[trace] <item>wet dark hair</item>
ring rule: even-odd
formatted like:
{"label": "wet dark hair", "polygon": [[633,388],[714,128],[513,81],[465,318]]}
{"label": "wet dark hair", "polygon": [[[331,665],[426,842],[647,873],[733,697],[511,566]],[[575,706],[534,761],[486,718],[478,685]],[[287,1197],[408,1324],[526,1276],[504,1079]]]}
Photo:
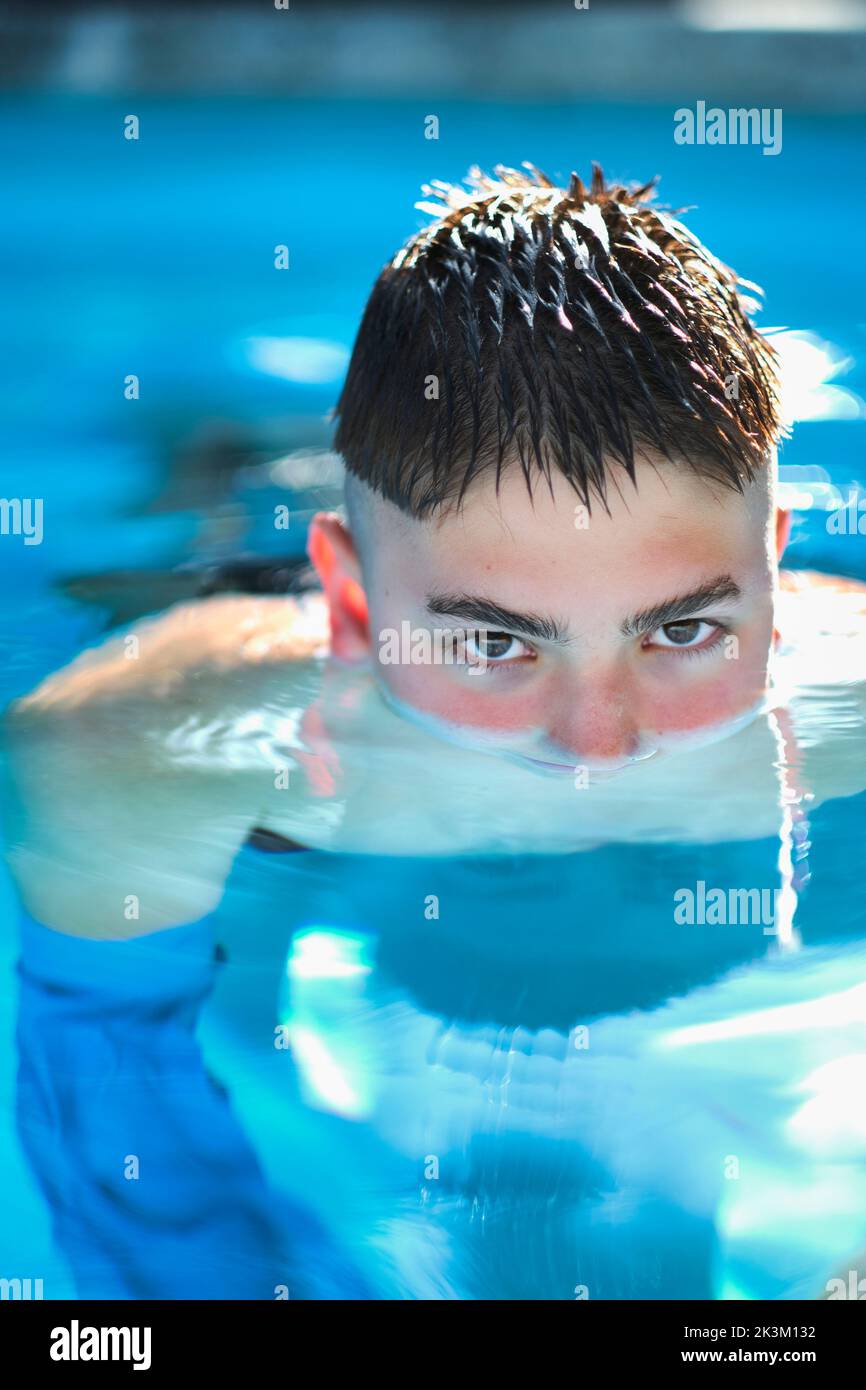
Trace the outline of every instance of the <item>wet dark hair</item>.
{"label": "wet dark hair", "polygon": [[464,188],[437,182],[423,190],[439,202],[417,204],[438,219],[414,236],[382,271],[367,302],[339,403],[336,446],[351,473],[415,518],[460,502],[476,478],[516,463],[530,488],[558,469],[590,511],[592,496],[604,502],[610,475],[621,468],[634,483],[636,460],[647,446],[711,479],[740,490],[765,463],[781,429],[775,352],[749,320],[756,303],[740,293],[755,288],[717,260],[673,215],[652,205],[655,181],[642,187],[608,186],[595,164],[589,191],[575,173],[564,190],[531,166],[522,171],[497,166],[495,179],[473,168]]}

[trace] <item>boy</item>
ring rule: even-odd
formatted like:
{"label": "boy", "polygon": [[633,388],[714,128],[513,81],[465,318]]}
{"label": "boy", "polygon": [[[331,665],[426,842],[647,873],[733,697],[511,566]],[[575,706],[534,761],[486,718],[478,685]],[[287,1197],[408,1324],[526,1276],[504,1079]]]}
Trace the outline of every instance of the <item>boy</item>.
{"label": "boy", "polygon": [[[277,972],[291,983],[289,1035],[298,1076],[313,1107],[369,1124],[322,1131],[305,1179],[302,1126],[285,1140],[292,1186],[320,1210],[334,1185],[334,1222],[352,1255],[317,1285],[326,1238],[305,1218],[292,1226],[297,1270],[271,1275],[310,1297],[745,1297],[813,1293],[864,1234],[852,1223],[828,1245],[809,1110],[816,1065],[863,1049],[848,1035],[852,971],[863,973],[855,950],[775,971],[768,931],[782,951],[796,946],[796,891],[806,874],[804,804],[858,792],[862,787],[862,589],[778,571],[789,521],[775,503],[775,447],[781,433],[774,355],[751,325],[731,274],[670,216],[654,210],[648,189],[571,181],[566,191],[539,174],[475,175],[468,192],[440,186],[436,218],[382,271],[364,316],[339,408],[348,518],[317,515],[308,542],[322,591],[300,599],[217,597],[171,610],[76,660],[17,704],[9,717],[11,860],[28,912],[19,1031],[24,1132],[84,1288],[94,1245],[132,1295],[269,1297],[271,1199],[223,1093],[207,1083],[191,1035],[198,1003],[210,987],[202,920],[216,907],[241,846],[257,844],[346,852],[288,856],[306,862],[222,925],[249,1018],[249,980],[268,1010]],[[673,914],[686,885],[729,882],[745,898],[782,869],[776,910],[765,919],[694,925]],[[145,1207],[117,1172],[116,1154],[143,1153]],[[257,1021],[251,1091],[262,1103],[271,1049]],[[816,671],[828,670],[831,732],[813,722]],[[851,1172],[846,1212],[862,1207],[862,1181]],[[832,1131],[848,1155],[861,1131]],[[791,698],[797,682],[811,684],[811,704]]]}
{"label": "boy", "polygon": [[[650,188],[607,187],[597,166],[588,191],[575,174],[565,191],[536,171],[474,175],[468,190],[437,186],[436,222],[412,238],[380,276],[365,312],[340,403],[336,444],[346,463],[348,524],[335,514],[315,517],[308,542],[322,592],[302,599],[219,597],[175,609],[84,655],[15,706],[8,726],[19,813],[12,823],[12,866],[36,918],[64,932],[114,936],[194,920],[214,907],[235,853],[255,826],[305,845],[364,851],[570,850],[606,837],[642,838],[659,826],[682,839],[765,834],[778,820],[779,720],[758,710],[774,703],[771,667],[783,638],[790,644],[816,591],[827,631],[861,598],[819,578],[777,579],[789,518],[775,506],[775,447],[782,430],[773,350],[751,325],[735,279],[680,223],[652,206]],[[845,757],[813,758],[802,774],[815,796],[847,794],[863,780]],[[127,923],[121,906],[133,894],[141,915]],[[667,755],[681,746],[693,750],[687,762]],[[717,741],[744,725],[734,744]]]}

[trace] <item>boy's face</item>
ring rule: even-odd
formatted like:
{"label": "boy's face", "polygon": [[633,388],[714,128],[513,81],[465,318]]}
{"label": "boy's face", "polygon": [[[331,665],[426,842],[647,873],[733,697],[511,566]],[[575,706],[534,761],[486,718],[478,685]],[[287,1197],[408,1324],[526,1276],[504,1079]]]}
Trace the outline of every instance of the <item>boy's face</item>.
{"label": "boy's face", "polygon": [[[637,491],[624,476],[620,493],[610,487],[609,515],[597,505],[588,519],[564,478],[555,476],[551,490],[539,479],[532,500],[518,468],[505,473],[497,496],[492,478],[474,484],[461,510],[434,520],[416,521],[365,490],[361,580],[367,601],[369,651],[387,694],[448,732],[555,768],[618,766],[677,741],[670,736],[705,734],[749,711],[765,691],[774,630],[774,596],[781,528],[776,522],[770,469],[742,495],[696,478],[683,468],[639,464]],[[333,574],[328,591],[334,622],[336,655],[346,624]],[[454,648],[441,634],[457,630],[471,634]],[[412,645],[388,635],[408,632]]]}

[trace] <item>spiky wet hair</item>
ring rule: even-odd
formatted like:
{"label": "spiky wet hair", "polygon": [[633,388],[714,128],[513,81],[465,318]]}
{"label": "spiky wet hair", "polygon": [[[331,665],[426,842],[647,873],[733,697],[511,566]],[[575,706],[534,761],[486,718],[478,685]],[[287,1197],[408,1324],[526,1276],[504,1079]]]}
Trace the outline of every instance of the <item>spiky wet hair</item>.
{"label": "spiky wet hair", "polygon": [[589,190],[575,173],[564,190],[529,164],[523,171],[498,166],[493,178],[473,168],[463,187],[437,182],[423,189],[434,201],[416,205],[437,219],[413,237],[381,272],[365,309],[338,409],[337,447],[349,471],[406,512],[420,518],[459,502],[478,476],[519,465],[530,489],[558,469],[587,508],[604,499],[612,474],[621,469],[634,483],[636,463],[647,446],[705,476],[740,490],[763,465],[781,432],[775,353],[749,320],[756,303],[740,292],[755,289],[709,253],[673,215],[652,205],[655,181],[640,187],[609,186],[595,164]]}

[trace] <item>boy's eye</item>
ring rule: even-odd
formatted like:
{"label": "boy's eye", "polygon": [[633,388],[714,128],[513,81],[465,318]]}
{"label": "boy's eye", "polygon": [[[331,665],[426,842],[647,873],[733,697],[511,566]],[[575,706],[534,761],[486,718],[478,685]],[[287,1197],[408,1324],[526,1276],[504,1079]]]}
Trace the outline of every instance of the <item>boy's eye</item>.
{"label": "boy's eye", "polygon": [[665,624],[649,635],[645,642],[646,646],[662,648],[692,648],[707,645],[709,639],[717,635],[720,630],[719,624],[705,620],[691,619]]}
{"label": "boy's eye", "polygon": [[532,655],[531,649],[519,639],[508,633],[492,631],[473,631],[466,634],[464,641],[464,651],[467,660],[471,662],[481,662],[500,663]]}

